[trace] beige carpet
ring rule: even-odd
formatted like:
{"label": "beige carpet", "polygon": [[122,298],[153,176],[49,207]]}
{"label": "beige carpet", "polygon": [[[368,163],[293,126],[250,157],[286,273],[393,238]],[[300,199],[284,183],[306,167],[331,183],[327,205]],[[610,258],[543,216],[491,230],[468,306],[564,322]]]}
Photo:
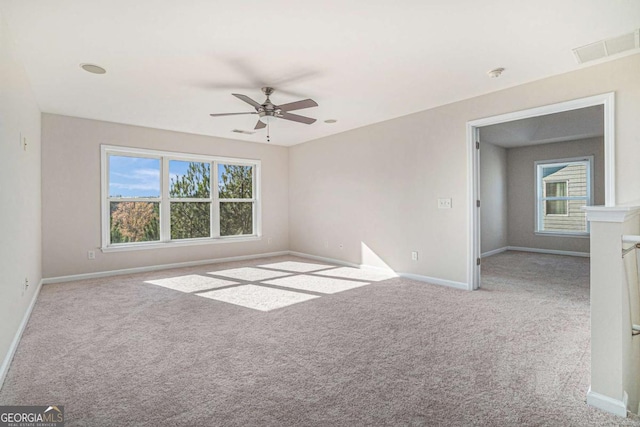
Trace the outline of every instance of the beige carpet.
{"label": "beige carpet", "polygon": [[0,394],[0,404],[41,405],[64,404],[68,426],[362,426],[376,425],[437,426],[573,426],[640,425],[639,420],[618,418],[586,406],[585,397],[589,382],[589,316],[588,259],[509,252],[483,260],[483,290],[470,292],[326,265],[288,256],[44,286]]}

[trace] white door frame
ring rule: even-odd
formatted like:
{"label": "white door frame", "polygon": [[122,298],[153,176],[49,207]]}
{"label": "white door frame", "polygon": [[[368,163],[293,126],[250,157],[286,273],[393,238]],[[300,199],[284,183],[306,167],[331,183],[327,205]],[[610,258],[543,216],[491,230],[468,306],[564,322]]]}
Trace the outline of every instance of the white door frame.
{"label": "white door frame", "polygon": [[475,120],[467,122],[468,177],[469,181],[468,186],[469,221],[468,232],[468,269],[467,276],[470,290],[478,289],[480,284],[480,267],[476,261],[481,257],[480,242],[480,212],[476,204],[480,197],[480,175],[479,150],[475,149],[480,127],[517,120],[600,105],[604,106],[604,170],[605,206],[615,206],[615,123],[614,119],[615,99],[615,92],[602,94],[573,100],[495,116]]}

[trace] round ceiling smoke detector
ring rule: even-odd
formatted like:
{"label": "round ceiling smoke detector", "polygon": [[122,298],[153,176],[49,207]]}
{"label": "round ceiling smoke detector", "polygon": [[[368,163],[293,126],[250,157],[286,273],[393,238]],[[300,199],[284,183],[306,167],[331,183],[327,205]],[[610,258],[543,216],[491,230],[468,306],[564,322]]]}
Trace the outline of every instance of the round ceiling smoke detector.
{"label": "round ceiling smoke detector", "polygon": [[501,67],[499,68],[493,69],[487,72],[488,75],[492,78],[496,78],[500,76],[505,70],[506,69]]}
{"label": "round ceiling smoke detector", "polygon": [[94,64],[88,64],[84,63],[86,64],[80,64],[81,68],[88,72],[95,74],[104,74],[107,72],[104,68]]}

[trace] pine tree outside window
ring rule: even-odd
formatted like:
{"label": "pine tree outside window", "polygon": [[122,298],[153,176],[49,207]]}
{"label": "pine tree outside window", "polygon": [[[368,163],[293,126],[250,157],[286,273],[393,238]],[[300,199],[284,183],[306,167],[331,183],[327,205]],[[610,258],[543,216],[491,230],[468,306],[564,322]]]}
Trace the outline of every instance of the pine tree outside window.
{"label": "pine tree outside window", "polygon": [[218,164],[218,172],[219,176],[218,180],[220,223],[220,236],[245,235],[249,235],[253,234],[253,207],[254,203],[253,194],[253,166],[226,164]]}

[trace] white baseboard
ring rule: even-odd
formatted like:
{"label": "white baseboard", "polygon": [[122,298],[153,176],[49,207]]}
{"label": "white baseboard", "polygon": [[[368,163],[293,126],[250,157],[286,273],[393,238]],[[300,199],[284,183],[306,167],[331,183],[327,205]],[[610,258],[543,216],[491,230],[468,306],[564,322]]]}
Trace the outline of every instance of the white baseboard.
{"label": "white baseboard", "polygon": [[400,277],[432,284],[450,287],[462,290],[471,290],[467,283],[452,281],[451,280],[419,275],[411,273],[397,273]]}
{"label": "white baseboard", "polygon": [[362,265],[340,260],[331,258],[314,255],[293,251],[289,251],[288,254],[292,256],[295,256],[303,258],[315,260],[328,263],[340,265],[350,267],[357,268],[361,268]]}
{"label": "white baseboard", "polygon": [[503,247],[501,248],[500,248],[485,252],[481,254],[481,258],[485,258],[494,255],[507,251],[509,247]]}
{"label": "white baseboard", "polygon": [[468,284],[454,281],[426,276],[410,273],[395,272],[394,270],[363,264],[352,263],[336,259],[318,256],[294,251],[290,251],[289,255],[340,265],[368,270],[375,270],[393,274],[399,277],[406,278],[418,281],[465,290],[469,290]]}
{"label": "white baseboard", "polygon": [[618,400],[602,394],[592,391],[590,386],[587,395],[587,404],[607,412],[623,417],[627,417],[627,410],[628,396],[625,391],[623,395],[623,400]]}
{"label": "white baseboard", "polygon": [[587,252],[581,252],[569,251],[546,249],[530,248],[524,247],[508,246],[506,250],[513,251],[520,251],[538,253],[558,255],[572,256],[581,257],[590,257],[590,254]]}
{"label": "white baseboard", "polygon": [[344,266],[366,270],[377,271],[398,276],[400,275],[392,269],[364,264],[358,264],[345,261],[337,259],[313,255],[294,251],[288,251],[289,255],[330,263]]}
{"label": "white baseboard", "polygon": [[290,251],[275,252],[251,255],[194,261],[139,267],[124,269],[72,275],[47,278],[43,279],[43,284],[59,283],[64,282],[81,280],[99,278],[112,276],[146,272],[176,268],[189,267],[201,265],[256,259],[277,256],[288,255]]}
{"label": "white baseboard", "polygon": [[82,280],[154,271],[161,270],[227,262],[257,259],[276,256],[290,255],[349,267],[382,272],[392,274],[396,276],[438,285],[446,286],[466,290],[470,289],[466,283],[409,273],[396,272],[391,269],[364,264],[357,264],[337,259],[308,254],[294,251],[281,251],[269,253],[224,258],[184,262],[123,269],[55,277],[42,279],[42,284],[48,284]]}
{"label": "white baseboard", "polygon": [[7,353],[4,358],[0,367],[0,389],[1,389],[16,351],[33,309],[44,280],[40,280],[29,305],[25,313]]}

